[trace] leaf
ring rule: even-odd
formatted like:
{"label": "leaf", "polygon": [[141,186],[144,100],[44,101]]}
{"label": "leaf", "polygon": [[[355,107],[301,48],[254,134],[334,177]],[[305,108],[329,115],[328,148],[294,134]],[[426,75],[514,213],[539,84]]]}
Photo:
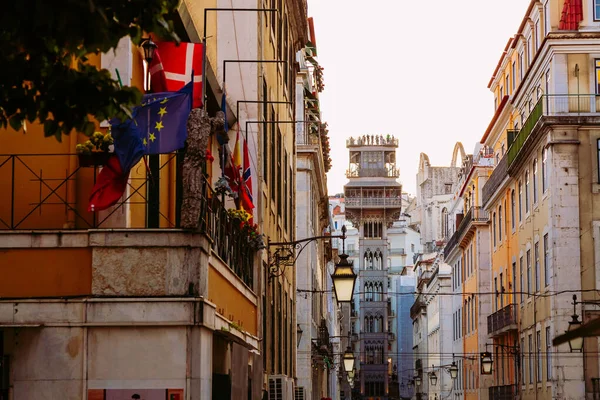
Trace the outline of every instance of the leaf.
{"label": "leaf", "polygon": [[90,136],[94,133],[95,129],[95,125],[93,122],[87,121],[84,125],[82,131],[85,135],[89,137]]}
{"label": "leaf", "polygon": [[53,119],[47,119],[44,123],[44,136],[46,137],[55,136],[58,130],[58,132],[60,137],[60,131],[58,128],[58,123]]}
{"label": "leaf", "polygon": [[16,114],[11,117],[10,116],[9,122],[10,126],[16,131],[18,132],[22,127],[23,123],[23,119],[20,114]]}

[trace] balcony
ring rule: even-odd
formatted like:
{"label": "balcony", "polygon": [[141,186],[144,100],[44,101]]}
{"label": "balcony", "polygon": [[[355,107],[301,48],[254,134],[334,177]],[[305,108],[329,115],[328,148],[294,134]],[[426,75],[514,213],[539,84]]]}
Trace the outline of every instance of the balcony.
{"label": "balcony", "polygon": [[506,385],[502,386],[495,386],[489,387],[489,400],[512,400],[517,398],[517,390],[516,385]]}
{"label": "balcony", "polygon": [[[193,241],[198,233],[207,237],[214,253],[247,287],[253,288],[254,252],[248,245],[248,235],[241,229],[239,220],[232,220],[223,204],[206,179],[201,179],[199,232],[193,233],[179,229],[181,202],[181,178],[175,178],[177,162],[175,154],[160,156],[159,174],[154,178],[160,187],[166,188],[169,195],[161,198],[155,212],[150,212],[152,205],[147,193],[151,180],[144,167],[132,170],[123,196],[114,206],[102,211],[88,211],[88,198],[99,171],[99,167],[81,167],[76,154],[11,154],[0,156],[0,233],[5,235],[3,240],[15,242],[16,246],[26,242],[26,237],[34,235],[41,244],[36,250],[40,253],[49,248],[67,248],[74,254],[79,252],[94,253],[101,247],[95,240],[100,240],[108,246],[125,246],[114,241],[122,240],[136,247],[135,239],[146,240],[147,248],[162,247],[167,253],[156,254],[150,249],[145,255],[179,257],[178,243]],[[178,264],[179,259],[174,259],[166,263]],[[130,262],[135,264],[133,253]],[[170,245],[173,253],[167,252]],[[9,252],[18,250],[9,247]],[[154,264],[147,259],[145,264]]]}
{"label": "balcony", "polygon": [[488,324],[488,334],[495,336],[505,333],[509,331],[517,329],[516,321],[516,313],[517,307],[513,304],[509,304],[496,312],[488,316],[487,322]]}
{"label": "balcony", "polygon": [[509,170],[517,159],[522,150],[530,145],[528,140],[540,121],[543,122],[543,117],[569,117],[560,123],[581,123],[580,117],[588,117],[597,116],[600,109],[600,102],[597,102],[597,95],[593,94],[556,94],[554,95],[543,95],[532,110],[519,132],[516,136],[508,149],[507,160]]}
{"label": "balcony", "polygon": [[345,206],[348,207],[397,207],[401,207],[402,203],[402,198],[382,197],[345,197]]}
{"label": "balcony", "polygon": [[508,156],[504,155],[500,161],[493,171],[491,175],[482,190],[482,204],[486,205],[498,188],[507,176],[508,172],[508,161],[507,163]]}
{"label": "balcony", "polygon": [[479,206],[475,206],[470,208],[463,218],[458,227],[448,242],[444,250],[444,255],[447,257],[452,250],[465,236],[470,230],[470,228],[476,224],[486,224],[489,220],[489,212]]}
{"label": "balcony", "polygon": [[399,168],[393,167],[386,168],[361,168],[349,170],[346,171],[346,178],[361,178],[365,177],[374,178],[400,178],[400,172]]}

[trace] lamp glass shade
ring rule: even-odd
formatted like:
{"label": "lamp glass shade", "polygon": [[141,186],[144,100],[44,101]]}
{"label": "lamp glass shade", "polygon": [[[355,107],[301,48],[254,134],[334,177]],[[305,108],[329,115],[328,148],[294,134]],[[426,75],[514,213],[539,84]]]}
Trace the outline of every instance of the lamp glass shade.
{"label": "lamp glass shade", "polygon": [[344,254],[340,254],[340,260],[331,276],[336,297],[338,302],[351,302],[352,300],[354,288],[357,276],[354,272],[352,263],[348,262],[348,255]]}
{"label": "lamp glass shade", "polygon": [[344,367],[347,372],[353,371],[355,362],[354,355],[351,350],[349,346],[344,354],[343,359]]}
{"label": "lamp glass shade", "polygon": [[421,377],[419,376],[415,376],[414,381],[416,386],[420,386],[422,382],[421,381]]}
{"label": "lamp glass shade", "polygon": [[453,380],[457,378],[458,374],[458,368],[455,362],[453,361],[451,365],[448,370],[448,371],[450,375]]}
{"label": "lamp glass shade", "polygon": [[491,355],[491,353],[486,351],[481,354],[481,374],[486,375],[491,375],[492,373],[492,369],[493,361]]}
{"label": "lamp glass shade", "polygon": [[437,381],[438,379],[436,374],[434,373],[436,372],[431,372],[429,376],[430,382],[433,386],[437,385]]}
{"label": "lamp glass shade", "polygon": [[154,57],[154,53],[158,46],[150,39],[152,38],[149,38],[142,43],[142,47],[144,52],[144,57],[147,62],[150,63]]}
{"label": "lamp glass shade", "polygon": [[[571,339],[570,339],[568,343],[569,343],[570,351],[573,352],[581,352],[583,348],[583,337],[576,337]],[[581,323],[576,315],[572,315],[573,320],[569,322],[568,331],[571,331],[576,329],[580,327]]]}

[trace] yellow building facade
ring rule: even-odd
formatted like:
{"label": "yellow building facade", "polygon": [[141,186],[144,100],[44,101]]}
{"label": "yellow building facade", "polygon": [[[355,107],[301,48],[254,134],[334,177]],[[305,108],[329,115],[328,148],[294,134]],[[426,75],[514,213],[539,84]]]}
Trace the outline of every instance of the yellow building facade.
{"label": "yellow building facade", "polygon": [[[596,98],[598,91],[597,61],[600,25],[591,2],[581,2],[581,14],[577,14],[567,2],[557,0],[542,3],[531,2],[516,34],[508,43],[489,84],[496,100],[496,113],[481,141],[495,150],[495,169],[483,190],[483,204],[487,211],[502,216],[502,223],[491,229],[497,238],[502,237],[492,251],[492,275],[498,282],[498,289],[493,299],[494,311],[489,317],[494,325],[490,334],[494,343],[494,385],[490,392],[490,397],[515,396],[525,399],[584,398],[598,395],[597,340],[586,339],[583,355],[569,353],[568,346],[552,347],[552,339],[566,331],[573,310],[572,295],[586,302],[596,301],[598,246],[595,237],[598,171],[598,128]],[[577,314],[586,321],[597,315],[596,307],[577,303]],[[577,20],[576,27],[567,26],[566,21]]]}

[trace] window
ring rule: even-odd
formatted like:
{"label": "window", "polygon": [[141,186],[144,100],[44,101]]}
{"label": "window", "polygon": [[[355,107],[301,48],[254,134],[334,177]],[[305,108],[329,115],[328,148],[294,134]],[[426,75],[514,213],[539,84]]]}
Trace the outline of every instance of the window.
{"label": "window", "polygon": [[539,248],[539,242],[536,242],[534,247],[535,267],[535,288],[536,292],[539,292],[540,288],[540,269]]}
{"label": "window", "polygon": [[[548,151],[546,147],[542,153],[542,192],[545,193],[548,187],[547,181],[548,177],[547,164],[547,155]],[[599,148],[599,156],[600,154],[600,146]]]}
{"label": "window", "polygon": [[596,21],[600,20],[600,0],[594,0],[594,20]]}
{"label": "window", "polygon": [[514,92],[516,85],[516,61],[513,61],[512,66],[512,82],[511,88],[512,86],[512,91]]}
{"label": "window", "polygon": [[537,182],[538,170],[537,172],[538,167],[538,163],[537,159],[534,159],[533,164],[533,175],[532,179],[533,191],[533,204],[537,203],[538,199],[538,192],[537,188],[538,186]]}
{"label": "window", "polygon": [[[596,94],[600,94],[600,59],[596,59],[595,62],[595,67],[596,85]],[[599,7],[598,6],[597,4],[595,8]],[[594,0],[598,2],[600,0]]]}
{"label": "window", "polygon": [[537,382],[541,382],[542,378],[542,356],[541,352],[542,348],[541,341],[541,331],[537,331],[536,333],[537,351]]}
{"label": "window", "polygon": [[502,242],[502,206],[499,206],[498,213],[498,238],[499,242]]}
{"label": "window", "polygon": [[521,337],[521,347],[520,351],[521,357],[521,362],[522,380],[522,385],[526,384],[526,377],[525,358],[525,339]]}
{"label": "window", "polygon": [[533,354],[534,350],[533,345],[533,341],[532,334],[528,334],[528,348],[529,354],[528,361],[529,379],[529,383],[533,383]]}
{"label": "window", "polygon": [[520,302],[523,303],[524,297],[524,270],[523,258],[521,255],[519,264],[520,270],[520,284],[519,288],[520,294]]}
{"label": "window", "polygon": [[499,97],[500,101],[503,99],[504,95],[504,87],[502,86],[500,86],[499,93]]}
{"label": "window", "polygon": [[528,298],[531,294],[531,283],[532,279],[531,270],[531,251],[527,250],[526,254],[527,272],[527,290]]}
{"label": "window", "polygon": [[506,94],[509,95],[510,81],[510,77],[508,73],[505,78],[505,84],[506,90]]}
{"label": "window", "polygon": [[494,304],[494,311],[497,311],[498,309],[498,299],[499,295],[498,286],[498,278],[496,277],[494,277],[494,291],[495,295]]}
{"label": "window", "polygon": [[524,72],[524,53],[522,49],[519,53],[518,59],[519,69],[519,76],[520,80],[522,80]]}
{"label": "window", "polygon": [[545,286],[548,286],[550,282],[550,266],[549,251],[548,234],[545,234],[543,238],[544,263],[544,265],[545,273],[544,271]]}
{"label": "window", "polygon": [[500,308],[503,308],[504,306],[504,290],[503,277],[503,273],[500,273],[499,277],[500,283],[500,289],[499,287],[500,293]]}
{"label": "window", "polygon": [[520,180],[518,183],[518,204],[519,218],[519,222],[523,221],[522,220],[522,184]]}
{"label": "window", "polygon": [[494,211],[493,216],[493,246],[496,247],[496,234],[497,230],[496,221],[496,214]]}
{"label": "window", "polygon": [[525,175],[525,213],[527,214],[529,211],[529,189],[530,179],[529,170],[526,170]]}
{"label": "window", "polygon": [[545,331],[546,341],[546,377],[549,382],[552,378],[552,343],[551,332],[550,327],[546,327]]}
{"label": "window", "polygon": [[515,223],[516,213],[515,207],[516,209],[515,198],[515,193],[514,188],[511,192],[511,226],[514,231],[515,227]]}
{"label": "window", "polygon": [[534,41],[535,49],[536,51],[539,47],[539,20],[535,22],[534,27]]}

